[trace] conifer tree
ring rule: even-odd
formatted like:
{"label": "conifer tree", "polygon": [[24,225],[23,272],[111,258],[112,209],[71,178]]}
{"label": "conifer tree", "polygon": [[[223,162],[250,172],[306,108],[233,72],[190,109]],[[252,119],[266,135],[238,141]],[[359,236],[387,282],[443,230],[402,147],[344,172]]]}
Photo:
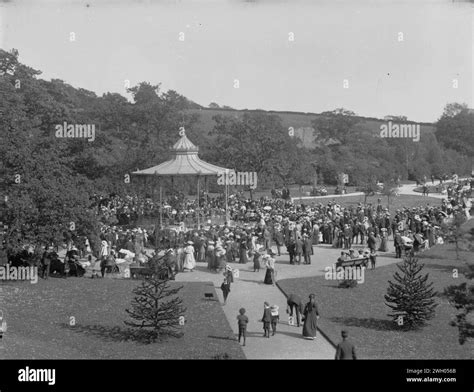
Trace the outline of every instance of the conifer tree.
{"label": "conifer tree", "polygon": [[423,268],[424,264],[418,264],[418,260],[411,254],[404,259],[403,264],[397,264],[399,271],[395,272],[394,277],[395,282],[389,281],[389,286],[385,295],[386,305],[393,310],[389,315],[398,325],[404,329],[416,329],[425,325],[427,321],[433,317],[437,305],[434,298],[437,294],[433,289],[433,282],[428,283],[429,274],[422,276],[421,272]]}
{"label": "conifer tree", "polygon": [[141,339],[153,342],[166,335],[177,337],[181,337],[182,333],[178,331],[183,324],[185,309],[182,302],[182,299],[177,296],[182,287],[170,288],[166,265],[164,262],[159,264],[155,268],[155,273],[146,277],[142,283],[133,290],[135,296],[131,304],[131,309],[125,309],[134,321],[125,321],[125,324],[138,329],[138,334]]}

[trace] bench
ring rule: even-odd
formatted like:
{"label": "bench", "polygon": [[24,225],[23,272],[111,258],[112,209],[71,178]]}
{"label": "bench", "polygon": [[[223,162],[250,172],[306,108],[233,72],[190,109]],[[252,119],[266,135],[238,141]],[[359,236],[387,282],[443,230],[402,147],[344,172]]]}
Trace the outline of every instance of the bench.
{"label": "bench", "polygon": [[336,263],[336,267],[341,267],[345,269],[345,268],[352,267],[356,268],[361,267],[367,267],[370,258],[366,257],[364,258],[360,258],[347,260],[340,262]]}
{"label": "bench", "polygon": [[151,277],[154,273],[155,272],[153,269],[145,267],[130,267],[130,277],[133,279],[142,279],[147,277]]}

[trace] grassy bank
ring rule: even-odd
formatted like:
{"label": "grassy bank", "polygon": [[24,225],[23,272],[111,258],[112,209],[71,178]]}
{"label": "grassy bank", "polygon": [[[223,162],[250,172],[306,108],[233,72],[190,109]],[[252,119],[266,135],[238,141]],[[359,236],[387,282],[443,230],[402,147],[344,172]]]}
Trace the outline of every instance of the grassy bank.
{"label": "grassy bank", "polygon": [[[390,309],[383,303],[389,280],[393,280],[393,274],[397,270],[396,263],[365,272],[365,282],[352,289],[338,288],[338,281],[325,280],[324,276],[308,278],[283,280],[278,283],[285,293],[297,293],[305,300],[309,293],[315,293],[321,314],[319,326],[332,341],[339,342],[341,329],[347,329],[357,348],[360,358],[379,359],[465,359],[474,357],[469,341],[462,346],[458,343],[458,330],[448,324],[457,312],[441,294],[435,298],[438,304],[435,317],[422,330],[406,332],[401,331],[388,315]],[[424,272],[429,274],[429,281],[433,282],[436,290],[440,293],[449,285],[463,283],[465,279],[462,274],[457,278],[453,278],[453,269],[462,269],[468,259],[472,260],[472,253],[463,252],[461,260],[456,260],[454,249],[449,245],[441,248],[434,248],[419,261],[425,264]]]}
{"label": "grassy bank", "polygon": [[[129,308],[133,289],[139,281],[106,279],[71,278],[65,279],[51,277],[48,281],[41,280],[36,284],[14,282],[0,283],[0,295],[1,307],[8,325],[8,330],[3,339],[0,357],[11,359],[144,359],[211,359],[215,356],[227,353],[232,359],[245,358],[240,346],[234,339],[233,333],[218,302],[204,299],[204,292],[214,291],[213,283],[184,283],[181,295],[187,308],[185,325],[183,329],[184,334],[183,338],[170,338],[164,341],[146,345],[137,342],[124,340],[127,335],[123,321],[129,319],[124,308]],[[75,319],[75,326],[70,326],[71,316]]]}

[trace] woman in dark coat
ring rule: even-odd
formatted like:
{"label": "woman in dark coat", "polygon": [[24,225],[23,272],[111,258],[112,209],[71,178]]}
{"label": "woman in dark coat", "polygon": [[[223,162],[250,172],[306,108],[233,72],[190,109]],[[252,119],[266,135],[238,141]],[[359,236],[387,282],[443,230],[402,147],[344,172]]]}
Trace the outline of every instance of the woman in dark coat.
{"label": "woman in dark coat", "polygon": [[314,340],[316,336],[317,330],[317,320],[319,317],[319,313],[317,305],[315,301],[315,295],[311,294],[309,297],[309,301],[306,305],[303,312],[304,318],[303,333],[303,337],[309,339]]}
{"label": "woman in dark coat", "polygon": [[249,262],[247,252],[248,251],[247,240],[246,238],[242,238],[240,244],[240,249],[239,247],[240,252],[240,256],[239,261],[240,264],[245,264]]}
{"label": "woman in dark coat", "polygon": [[262,256],[259,250],[256,250],[253,254],[253,260],[254,268],[254,272],[259,272],[259,271],[261,267]]}

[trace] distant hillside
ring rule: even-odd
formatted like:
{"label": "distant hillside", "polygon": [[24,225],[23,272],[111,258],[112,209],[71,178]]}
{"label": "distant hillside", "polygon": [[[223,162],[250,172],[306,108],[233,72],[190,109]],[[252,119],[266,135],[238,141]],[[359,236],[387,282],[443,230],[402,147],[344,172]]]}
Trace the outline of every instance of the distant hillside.
{"label": "distant hillside", "polygon": [[[293,127],[296,136],[302,140],[303,144],[313,147],[315,135],[314,130],[311,126],[311,121],[321,115],[314,113],[293,112],[263,111],[267,113],[279,115],[282,120],[283,125],[287,128]],[[200,120],[196,125],[197,131],[206,135],[214,128],[215,123],[211,118],[216,115],[234,116],[237,118],[242,117],[244,113],[257,112],[260,110],[249,110],[217,109],[203,108],[201,109],[189,109],[188,112],[200,114]],[[380,124],[388,122],[381,119],[361,117],[357,116],[360,122],[357,127],[358,129],[368,131],[376,134],[380,134]],[[436,129],[435,125],[430,123],[420,123],[420,131],[422,135],[426,133],[434,133]],[[415,124],[416,122],[410,121],[406,121],[407,124]]]}

